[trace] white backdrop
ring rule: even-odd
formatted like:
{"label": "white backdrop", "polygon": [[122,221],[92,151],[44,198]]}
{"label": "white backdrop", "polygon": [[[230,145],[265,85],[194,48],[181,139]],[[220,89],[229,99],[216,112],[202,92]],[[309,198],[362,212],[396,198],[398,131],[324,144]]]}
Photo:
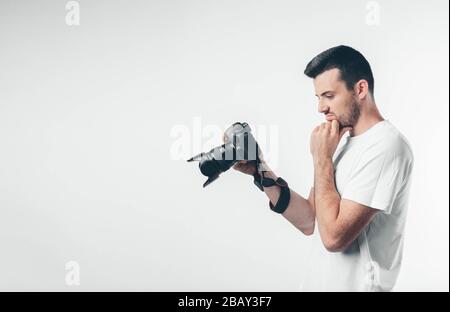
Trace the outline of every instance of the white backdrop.
{"label": "white backdrop", "polygon": [[[275,170],[297,191],[305,196],[312,184],[312,165],[309,149],[309,133],[323,118],[317,111],[312,81],[302,74],[305,65],[314,55],[334,45],[347,44],[361,51],[371,63],[375,78],[375,96],[382,114],[407,136],[415,153],[415,166],[402,269],[395,291],[449,291],[448,102],[448,1],[360,1],[214,0],[156,1],[79,1],[79,25],[69,25],[76,20],[73,3],[66,9],[66,1],[0,1],[0,290],[176,290],[297,291],[311,241],[281,217],[269,211],[267,198],[253,186],[250,177],[229,171],[204,190],[201,186],[204,180],[196,165],[186,163],[185,158],[221,143],[219,134],[207,135],[213,126],[223,129],[235,121],[248,121],[256,130]],[[181,160],[174,156],[178,130],[185,129],[190,137]],[[269,128],[277,133],[275,140],[263,140]],[[67,276],[78,271],[79,280]]]}

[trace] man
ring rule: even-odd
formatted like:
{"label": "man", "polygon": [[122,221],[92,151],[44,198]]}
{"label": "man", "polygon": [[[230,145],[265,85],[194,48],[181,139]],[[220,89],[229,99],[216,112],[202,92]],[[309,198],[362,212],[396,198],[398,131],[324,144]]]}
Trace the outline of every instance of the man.
{"label": "man", "polygon": [[[311,135],[310,144],[314,167],[314,185],[307,200],[287,187],[261,158],[266,177],[283,183],[268,183],[262,188],[270,200],[271,208],[279,206],[278,199],[287,204],[278,212],[307,236],[314,234],[315,242],[306,276],[302,283],[302,291],[388,291],[392,289],[398,276],[402,257],[403,237],[413,162],[413,154],[405,138],[389,121],[383,119],[377,108],[374,97],[374,81],[370,65],[361,53],[347,46],[338,46],[322,52],[309,62],[304,73],[313,79],[319,112],[324,114],[326,121],[314,129]],[[255,180],[260,178],[255,166],[249,162],[241,161],[233,167],[237,170],[255,176]],[[350,132],[341,148],[337,150],[338,143],[346,132]],[[288,189],[287,194],[283,194],[283,188]]]}

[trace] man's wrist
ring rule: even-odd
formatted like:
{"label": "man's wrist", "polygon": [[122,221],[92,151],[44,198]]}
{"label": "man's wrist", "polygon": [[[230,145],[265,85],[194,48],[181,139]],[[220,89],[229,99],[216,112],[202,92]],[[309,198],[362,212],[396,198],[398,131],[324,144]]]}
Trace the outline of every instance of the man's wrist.
{"label": "man's wrist", "polygon": [[272,171],[266,171],[268,172],[264,172],[264,176],[265,178],[269,178],[275,180],[275,182],[278,178],[278,176]]}
{"label": "man's wrist", "polygon": [[276,182],[279,177],[272,171],[271,171],[269,167],[264,165],[259,167],[259,171],[258,169],[253,175],[254,184],[262,191],[264,191],[264,187],[268,187],[276,185],[275,180]]}
{"label": "man's wrist", "polygon": [[321,157],[317,157],[313,158],[314,166],[317,168],[323,167],[323,166],[332,162],[332,158],[331,157],[323,156],[319,156]]}

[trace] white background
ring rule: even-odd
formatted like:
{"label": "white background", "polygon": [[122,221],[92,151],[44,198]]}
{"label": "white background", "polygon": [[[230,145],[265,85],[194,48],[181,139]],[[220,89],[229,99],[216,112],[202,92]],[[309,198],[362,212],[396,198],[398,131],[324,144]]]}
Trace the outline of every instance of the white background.
{"label": "white background", "polygon": [[[406,231],[403,265],[395,291],[449,291],[448,102],[448,1],[379,0],[380,25],[367,25],[367,1],[252,1],[246,0],[212,1],[94,1],[80,0],[80,26],[66,25],[66,1],[0,1],[0,8],[0,290],[251,290],[296,291],[300,283],[311,240],[269,209],[267,198],[252,185],[250,177],[229,171],[204,190],[201,186],[204,180],[196,165],[173,157],[170,150],[176,139],[170,134],[177,125],[186,126],[193,138],[195,117],[201,118],[202,130],[209,124],[224,129],[235,121],[247,121],[253,126],[278,126],[279,140],[262,148],[278,147],[275,171],[285,178],[296,191],[306,196],[312,183],[312,165],[309,150],[309,135],[314,126],[324,119],[317,111],[312,81],[301,73],[312,56],[332,46],[346,44],[360,50],[371,63],[375,78],[375,96],[381,112],[410,140],[415,156],[415,166]],[[65,263],[72,260],[80,264],[80,286],[67,286]],[[208,138],[208,149],[220,144],[220,136]],[[203,151],[191,144],[186,156]]]}

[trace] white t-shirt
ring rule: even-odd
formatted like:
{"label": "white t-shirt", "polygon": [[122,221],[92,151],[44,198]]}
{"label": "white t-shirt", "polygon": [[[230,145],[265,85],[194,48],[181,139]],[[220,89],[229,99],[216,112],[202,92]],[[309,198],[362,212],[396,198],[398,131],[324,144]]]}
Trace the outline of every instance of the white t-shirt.
{"label": "white t-shirt", "polygon": [[361,135],[346,138],[346,142],[337,150],[333,158],[336,188],[341,198],[350,200],[378,210],[370,224],[363,229],[358,238],[354,240],[346,251],[333,253],[326,250],[321,240],[317,225],[313,238],[313,246],[306,272],[305,278],[302,282],[301,290],[306,291],[388,291],[392,289],[396,281],[401,264],[404,230],[413,162],[413,154],[407,141],[403,136],[390,122],[385,120],[376,124]]}

